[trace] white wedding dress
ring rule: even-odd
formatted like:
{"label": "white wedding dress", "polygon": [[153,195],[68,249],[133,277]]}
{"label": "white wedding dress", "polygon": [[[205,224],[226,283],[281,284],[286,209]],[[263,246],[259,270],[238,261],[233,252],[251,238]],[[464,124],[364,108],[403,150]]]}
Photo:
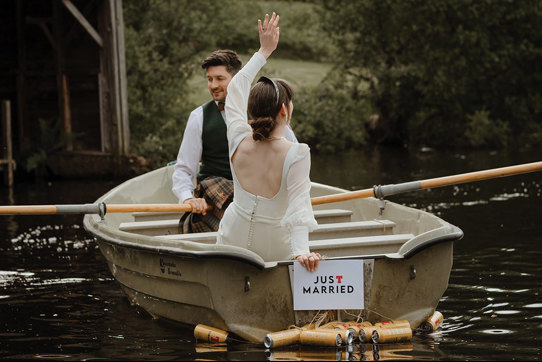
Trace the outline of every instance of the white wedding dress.
{"label": "white wedding dress", "polygon": [[234,199],[226,210],[218,231],[217,243],[238,246],[248,249],[258,254],[266,261],[288,260],[309,252],[308,233],[317,228],[310,199],[310,150],[306,144],[293,144],[287,153],[283,166],[281,186],[277,194],[271,198],[251,194],[243,189],[235,173],[231,159],[241,141],[247,136],[252,134],[252,129],[247,120],[247,107],[251,84],[259,70],[266,64],[266,58],[256,52],[251,59],[232,79],[228,87],[228,93],[225,106],[228,131],[229,155],[234,185]]}

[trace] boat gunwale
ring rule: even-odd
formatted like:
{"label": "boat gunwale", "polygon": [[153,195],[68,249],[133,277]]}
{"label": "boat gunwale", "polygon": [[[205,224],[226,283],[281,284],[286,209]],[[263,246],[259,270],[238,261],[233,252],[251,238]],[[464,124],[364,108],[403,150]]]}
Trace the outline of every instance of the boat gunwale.
{"label": "boat gunwale", "polygon": [[454,225],[450,224],[454,229],[454,231],[450,233],[429,239],[405,252],[404,254],[399,254],[406,259],[411,257],[428,248],[440,243],[450,241],[457,241],[462,239],[465,233],[458,227]]}
{"label": "boat gunwale", "polygon": [[[261,270],[275,267],[279,265],[292,265],[296,260],[272,261],[267,263],[257,255],[246,249],[242,251],[230,250],[191,250],[188,244],[192,244],[200,247],[206,244],[184,239],[177,247],[172,240],[170,245],[147,243],[146,237],[141,235],[135,236],[131,233],[126,233],[115,227],[107,226],[103,229],[100,225],[95,215],[86,215],[83,220],[84,228],[91,234],[107,243],[133,249],[137,249],[162,254],[176,255],[180,257],[198,259],[206,258],[211,259],[226,259],[239,261],[253,266]],[[405,208],[414,210],[418,213],[425,214],[441,223],[441,227],[427,231],[432,233],[440,229],[440,235],[424,237],[422,233],[405,242],[397,252],[366,255],[347,255],[328,258],[337,260],[346,259],[379,259],[383,258],[394,259],[401,259],[408,258],[433,245],[441,242],[458,240],[463,237],[463,231],[456,226],[449,223],[435,215],[421,210],[412,208],[391,202],[400,209]],[[98,201],[104,201],[127,186],[152,174],[158,175],[165,172],[167,177],[167,166],[166,166],[126,181],[110,190],[99,198]],[[312,186],[317,186],[327,194],[348,192],[347,190],[333,186],[316,182],[311,182]],[[441,233],[446,229],[451,228],[451,232]],[[410,249],[407,244],[414,242]],[[186,242],[188,248],[182,248]],[[405,253],[400,253],[401,249],[405,249]],[[152,237],[156,242],[159,238]],[[355,207],[349,209],[354,212]],[[123,236],[129,237],[127,241]]]}
{"label": "boat gunwale", "polygon": [[[195,251],[178,248],[170,246],[143,244],[123,240],[102,234],[98,236],[95,230],[91,232],[85,224],[85,229],[104,241],[113,244],[128,248],[141,250],[163,254],[174,255],[178,257],[197,259],[224,259],[238,261],[248,264],[255,267],[260,270],[273,268],[279,266],[293,265],[295,260],[265,262],[261,262],[240,254],[236,254],[225,251],[207,251],[205,250]],[[396,253],[389,253],[362,255],[351,255],[326,258],[326,260],[379,259],[387,258],[390,259],[407,259],[432,246],[443,242],[461,240],[464,235],[463,231],[455,225],[449,224],[453,228],[453,232],[433,237],[423,241],[419,244],[408,250],[404,254]],[[200,244],[199,243],[188,240],[182,240],[185,242]],[[410,240],[414,240],[422,235],[419,235]]]}
{"label": "boat gunwale", "polygon": [[[103,234],[98,235],[96,230],[91,231],[85,224],[85,229],[96,237],[107,243],[117,245],[125,248],[136,249],[161,254],[174,255],[180,257],[195,259],[207,258],[212,259],[226,259],[240,261],[255,267],[260,270],[264,270],[266,263],[238,254],[231,253],[223,251],[194,251],[168,246],[158,245],[142,244],[126,241]],[[192,242],[188,240],[184,242]]]}

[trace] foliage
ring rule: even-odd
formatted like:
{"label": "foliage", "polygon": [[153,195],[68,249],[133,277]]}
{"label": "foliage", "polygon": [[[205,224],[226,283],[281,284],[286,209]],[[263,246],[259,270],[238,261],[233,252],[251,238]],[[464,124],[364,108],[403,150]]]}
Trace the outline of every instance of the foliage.
{"label": "foliage", "polygon": [[219,23],[221,27],[220,36],[217,40],[217,47],[233,49],[240,53],[247,53],[251,54],[258,49],[257,37],[256,28],[256,19],[262,19],[266,13],[270,14],[274,11],[280,15],[280,45],[273,57],[283,57],[297,59],[328,60],[331,52],[331,43],[322,40],[326,37],[321,31],[319,18],[318,5],[313,2],[287,1],[264,1],[242,0],[231,0],[227,2],[216,3],[219,8],[215,22]]}
{"label": "foliage", "polygon": [[255,20],[274,10],[281,15],[281,26],[284,30],[281,35],[281,44],[276,56],[310,59],[324,59],[329,53],[329,42],[321,41],[322,36],[318,29],[317,13],[314,4],[308,2],[232,0],[228,2],[177,0],[139,0],[124,2],[125,38],[129,112],[131,135],[132,152],[151,160],[156,167],[176,157],[188,115],[197,105],[191,102],[189,95],[200,90],[189,89],[189,81],[194,74],[201,75],[200,61],[211,51],[221,48],[231,48],[240,53],[256,51],[258,44]]}
{"label": "foliage", "polygon": [[468,120],[467,129],[465,135],[469,142],[474,146],[491,146],[493,147],[506,146],[509,133],[509,128],[508,123],[500,120],[490,120],[488,111],[485,110],[481,111],[477,111],[472,115],[467,115]]}
{"label": "foliage", "polygon": [[[542,8],[539,1],[463,0],[402,1],[398,0],[330,0],[325,2],[324,27],[338,49],[337,65],[342,67],[344,75],[357,77],[360,81],[360,90],[351,94],[359,99],[368,99],[379,114],[380,126],[383,130],[382,142],[424,144],[436,146],[476,144],[503,144],[505,139],[515,136],[524,137],[527,129],[538,129],[542,119]],[[495,131],[484,130],[491,125]],[[530,142],[536,142],[531,133]],[[369,86],[362,90],[363,82]]]}
{"label": "foliage", "polygon": [[27,172],[35,171],[45,166],[48,155],[54,152],[62,149],[70,142],[82,134],[66,134],[62,132],[62,123],[60,119],[56,118],[45,119],[39,118],[39,135],[31,153],[26,159],[25,168]]}
{"label": "foliage", "polygon": [[182,95],[189,91],[186,87],[186,82],[199,66],[199,55],[202,50],[213,46],[212,27],[213,2],[209,0],[196,1],[182,0],[140,0],[124,2],[125,32],[129,112],[133,152],[142,156],[157,159],[164,157],[169,160],[175,157],[181,138],[185,115],[193,106],[183,101]]}
{"label": "foliage", "polygon": [[370,110],[365,103],[356,102],[351,95],[349,86],[338,82],[333,72],[319,87],[303,89],[294,96],[294,111],[292,125],[298,139],[307,144],[316,152],[334,152],[359,147],[365,144],[365,126]]}

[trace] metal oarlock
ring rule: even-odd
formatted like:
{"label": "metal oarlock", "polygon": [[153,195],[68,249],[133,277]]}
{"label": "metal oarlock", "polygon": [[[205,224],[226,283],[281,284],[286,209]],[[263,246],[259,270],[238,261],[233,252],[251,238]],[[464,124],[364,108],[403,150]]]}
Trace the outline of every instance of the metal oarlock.
{"label": "metal oarlock", "polygon": [[375,196],[378,200],[379,214],[379,216],[382,216],[386,205],[386,200],[383,199],[385,195],[382,190],[382,186],[380,185],[374,185],[373,188],[373,192]]}
{"label": "metal oarlock", "polygon": [[102,202],[98,204],[100,220],[103,221],[107,211],[106,203]]}

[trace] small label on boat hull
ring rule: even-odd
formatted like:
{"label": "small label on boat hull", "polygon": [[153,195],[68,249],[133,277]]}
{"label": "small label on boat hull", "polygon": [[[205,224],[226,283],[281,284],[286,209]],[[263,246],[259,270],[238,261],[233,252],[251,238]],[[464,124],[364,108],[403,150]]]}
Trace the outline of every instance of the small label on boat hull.
{"label": "small label on boat hull", "polygon": [[175,262],[166,260],[164,258],[160,258],[160,270],[162,274],[173,275],[179,277],[182,275]]}

